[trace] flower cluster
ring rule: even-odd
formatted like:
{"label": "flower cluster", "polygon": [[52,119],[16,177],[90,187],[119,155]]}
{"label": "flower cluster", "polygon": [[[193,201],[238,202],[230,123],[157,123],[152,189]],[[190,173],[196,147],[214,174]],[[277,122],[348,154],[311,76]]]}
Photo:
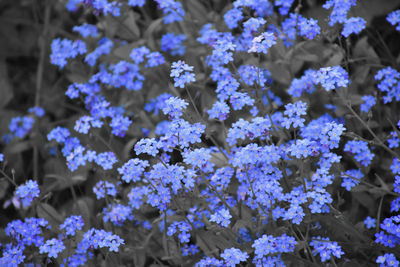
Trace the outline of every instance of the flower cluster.
{"label": "flower cluster", "polygon": [[374,157],[374,155],[370,150],[367,143],[364,141],[358,141],[352,140],[347,142],[344,148],[344,151],[352,154],[356,160],[358,162],[362,165],[365,166],[369,166],[371,162]]}
{"label": "flower cluster", "polygon": [[177,61],[179,62],[173,62],[171,66],[172,68],[170,76],[174,78],[174,86],[177,87],[184,88],[186,83],[187,84],[195,81],[195,75],[189,71],[193,71],[193,67],[188,65],[182,61]]}
{"label": "flower cluster", "polygon": [[324,238],[319,236],[317,237],[313,237],[311,243],[310,241],[310,246],[314,247],[313,248],[313,254],[315,255],[319,254],[322,262],[326,262],[328,260],[332,258],[332,256],[337,257],[335,258],[340,258],[344,253],[338,243],[334,241],[334,242],[330,241],[329,238]]}
{"label": "flower cluster", "polygon": [[[389,206],[375,219],[364,214],[350,214],[351,220],[341,220],[347,227],[338,226],[335,220],[349,213],[341,203],[356,196],[397,196],[391,201],[390,212],[400,211],[400,160],[396,156],[400,141],[397,128],[386,135],[382,132],[391,127],[384,122],[380,133],[375,131],[380,125],[375,117],[388,115],[381,105],[400,100],[400,73],[393,67],[384,67],[371,79],[360,81],[354,78],[360,66],[347,49],[339,48],[348,37],[360,34],[368,22],[361,17],[347,17],[356,0],[327,0],[322,7],[331,10],[328,22],[330,26],[339,24],[333,35],[328,28],[321,29],[318,20],[305,17],[312,5],[302,5],[293,0],[235,0],[225,9],[216,2],[196,1],[156,0],[152,4],[142,0],[68,0],[67,8],[73,12],[82,7],[85,15],[92,11],[96,16],[71,29],[77,40],[55,39],[52,44],[51,62],[62,70],[73,58],[85,72],[70,68],[67,78],[72,81],[65,94],[69,101],[80,105],[73,122],[51,130],[47,136],[56,152],[64,157],[69,171],[82,172],[84,182],[69,188],[74,199],[73,211],[65,210],[65,218],[50,209],[53,220],[31,218],[11,221],[5,230],[9,243],[3,244],[0,265],[15,266],[27,260],[28,253],[64,267],[111,263],[109,252],[117,252],[126,241],[126,249],[120,255],[120,265],[132,260],[128,252],[132,249],[145,252],[156,247],[160,252],[153,255],[155,263],[159,258],[171,265],[218,266],[234,266],[247,263],[257,266],[285,266],[294,254],[307,264],[343,261],[344,251],[335,239],[345,242],[336,232],[321,228],[327,226],[345,231],[344,236],[355,239],[368,233],[377,244],[392,248],[400,245],[400,219],[398,215],[380,218],[389,212]],[[26,138],[35,124],[38,128],[49,119],[61,115],[49,113],[44,119],[44,109],[36,106],[25,116],[12,118],[5,141],[15,137]],[[40,194],[39,183],[29,180],[16,189],[13,201],[27,209]],[[92,228],[93,214],[71,215],[92,206],[94,199],[98,217],[105,229],[114,229],[117,235],[102,229]],[[372,180],[369,167],[374,159],[374,173],[386,169],[389,156],[395,156],[390,167],[394,176],[379,177],[380,187]],[[374,254],[374,260],[382,266],[399,266],[395,254]],[[399,30],[400,13],[396,9],[386,19]],[[361,89],[376,82],[378,93],[367,87],[370,94],[359,96]],[[343,96],[358,100],[359,109],[353,110]],[[38,212],[52,204],[50,194],[34,201],[50,200]],[[364,223],[365,228],[347,226],[350,221]],[[360,38],[354,38],[357,44],[371,45]],[[207,14],[211,8],[224,10],[224,14],[214,11]],[[367,63],[365,73],[370,74],[372,65]],[[36,160],[38,145],[32,141]],[[347,116],[348,110],[361,116]],[[44,184],[45,192],[54,189]],[[133,262],[144,260],[138,255]],[[367,129],[356,129],[358,123]],[[119,235],[130,236],[124,241]],[[374,138],[364,136],[368,131]],[[150,264],[146,257],[142,264]],[[159,11],[151,8],[154,3]]]}
{"label": "flower cluster", "polygon": [[85,54],[87,52],[85,43],[83,41],[79,40],[73,41],[67,39],[63,39],[57,38],[59,39],[54,39],[51,46],[52,52],[50,59],[51,57],[51,63],[58,66],[62,69],[67,63],[67,59],[75,58],[79,55]]}
{"label": "flower cluster", "polygon": [[22,201],[22,205],[24,209],[28,208],[31,204],[34,198],[38,197],[40,193],[39,187],[37,181],[29,180],[25,183],[25,184],[18,187],[15,192],[15,196],[20,200]]}
{"label": "flower cluster", "polygon": [[399,31],[400,31],[400,10],[395,10],[388,15],[386,19],[391,25],[396,26],[396,30]]}
{"label": "flower cluster", "polygon": [[400,101],[400,73],[396,70],[390,67],[388,67],[378,71],[374,78],[378,82],[379,82],[377,86],[380,91],[386,94],[383,98],[383,101],[385,104],[393,101],[393,97],[396,101],[396,102]]}

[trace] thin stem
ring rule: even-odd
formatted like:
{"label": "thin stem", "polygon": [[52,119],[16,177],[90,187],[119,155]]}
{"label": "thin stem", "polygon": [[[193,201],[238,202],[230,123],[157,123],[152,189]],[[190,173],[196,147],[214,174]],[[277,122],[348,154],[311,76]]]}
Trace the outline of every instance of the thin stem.
{"label": "thin stem", "polygon": [[7,175],[4,171],[0,169],[0,173],[4,175],[4,177],[8,180],[16,187],[18,186],[12,178]]}
{"label": "thin stem", "polygon": [[384,144],[380,139],[372,130],[366,123],[354,110],[348,102],[347,100],[342,98],[346,104],[346,106],[351,112],[361,123],[368,131],[377,141],[382,148],[383,148],[392,155],[398,158],[399,158],[399,155]]}
{"label": "thin stem", "polygon": [[[51,9],[51,4],[46,1],[45,4],[46,8],[45,9],[44,25],[41,37],[39,38],[40,50],[39,60],[37,68],[36,79],[36,85],[35,102],[34,107],[40,107],[40,101],[41,91],[43,79],[44,67],[46,51],[46,37],[48,33],[48,27],[50,19]],[[39,164],[39,152],[37,142],[34,142],[33,151],[33,178],[38,180]],[[35,136],[36,138],[39,134],[39,128],[36,122],[35,124],[34,128]]]}
{"label": "thin stem", "polygon": [[[189,97],[191,103],[195,110],[195,111],[203,122],[204,123],[207,125],[207,123],[202,116],[197,108],[191,95],[186,86],[185,89]],[[229,161],[229,157],[226,154],[220,147],[213,137],[210,135],[208,136],[213,143],[215,145],[225,158],[225,159]]]}
{"label": "thin stem", "polygon": [[380,201],[378,209],[377,217],[376,228],[376,232],[379,232],[380,231],[380,227],[381,213],[382,207],[384,196],[382,196],[380,200]]}

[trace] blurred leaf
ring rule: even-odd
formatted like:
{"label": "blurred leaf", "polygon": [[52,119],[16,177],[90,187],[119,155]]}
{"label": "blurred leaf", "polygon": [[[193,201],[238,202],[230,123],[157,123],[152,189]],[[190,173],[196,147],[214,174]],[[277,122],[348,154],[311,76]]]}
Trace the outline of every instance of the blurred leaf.
{"label": "blurred leaf", "polygon": [[222,153],[211,153],[212,158],[211,156],[210,162],[214,163],[218,169],[219,168],[227,165],[227,163],[228,163],[226,159]]}
{"label": "blurred leaf", "polygon": [[38,217],[40,217],[46,219],[49,223],[51,225],[52,231],[56,233],[59,232],[59,224],[62,224],[64,220],[62,216],[50,205],[46,203],[41,203],[37,206],[36,210]]}
{"label": "blurred leaf", "polygon": [[27,150],[31,148],[32,146],[31,142],[28,140],[24,141],[21,141],[13,142],[7,145],[6,150],[5,148],[6,153],[15,154],[17,154]]}
{"label": "blurred leaf", "polygon": [[8,104],[11,100],[13,97],[13,90],[9,80],[8,75],[7,65],[4,59],[0,59],[0,96],[1,94],[0,103],[0,108],[2,108]]}
{"label": "blurred leaf", "polygon": [[379,57],[372,46],[368,43],[368,38],[369,37],[365,36],[358,40],[353,49],[353,53],[354,59],[359,59],[378,64],[380,63],[380,61]]}
{"label": "blurred leaf", "polygon": [[132,33],[136,36],[133,37],[139,37],[140,35],[140,30],[138,26],[137,25],[136,21],[139,15],[135,13],[131,10],[130,12],[129,10],[127,17],[124,21],[123,23],[130,31]]}
{"label": "blurred leaf", "polygon": [[344,53],[342,49],[339,48],[333,51],[325,65],[325,67],[331,66],[335,66],[339,65],[342,61],[344,57]]}
{"label": "blurred leaf", "polygon": [[283,84],[288,85],[291,83],[291,75],[289,69],[289,67],[281,62],[269,62],[265,63],[265,65],[270,72],[273,79]]}
{"label": "blurred leaf", "polygon": [[124,60],[130,59],[129,58],[129,56],[133,48],[136,48],[141,46],[144,45],[144,40],[140,40],[130,43],[129,43],[123,46],[116,48],[113,52],[115,55]]}
{"label": "blurred leaf", "polygon": [[324,49],[327,49],[320,42],[312,41],[304,41],[297,44],[296,45],[293,50],[294,56],[294,58],[308,62],[317,62],[322,58]]}
{"label": "blurred leaf", "polygon": [[1,179],[0,182],[0,200],[3,199],[3,198],[7,192],[7,190],[9,186],[9,182],[5,179]]}
{"label": "blurred leaf", "polygon": [[196,245],[204,252],[206,256],[211,257],[215,257],[213,256],[220,254],[217,252],[219,252],[216,245],[212,240],[211,236],[213,235],[212,233],[204,230],[198,230],[196,234]]}
{"label": "blurred leaf", "polygon": [[147,42],[147,46],[151,49],[155,51],[157,47],[155,42],[154,39],[154,34],[158,27],[159,29],[163,21],[163,18],[160,18],[155,20],[149,25],[144,34],[144,38]]}
{"label": "blurred leaf", "polygon": [[94,209],[93,199],[92,199],[88,197],[82,197],[73,201],[72,214],[80,214],[82,217],[85,223],[88,227],[88,229],[91,224],[91,219],[92,215],[93,215],[91,211],[95,210]]}
{"label": "blurred leaf", "polygon": [[46,174],[44,178],[44,187],[43,192],[59,191],[68,188],[72,186],[83,182],[86,181],[87,177],[83,173],[79,174],[80,173],[76,174],[75,175],[71,177],[65,176],[66,175],[54,174]]}
{"label": "blurred leaf", "polygon": [[144,248],[140,249],[135,249],[135,253],[134,251],[133,256],[134,266],[142,267],[145,266],[147,254],[146,253],[146,249]]}
{"label": "blurred leaf", "polygon": [[367,22],[367,27],[372,21],[372,17],[383,15],[388,13],[399,6],[399,1],[397,0],[384,0],[386,1],[378,0],[358,0],[356,6],[352,7],[351,12],[352,16],[355,16],[364,18]]}
{"label": "blurred leaf", "polygon": [[354,73],[351,80],[359,84],[364,84],[367,80],[368,75],[370,72],[370,67],[367,65],[360,65],[355,67]]}
{"label": "blurred leaf", "polygon": [[201,1],[195,0],[187,0],[185,1],[187,6],[186,10],[188,10],[192,16],[190,19],[195,23],[201,24],[201,25],[205,24],[206,21],[209,13],[201,3]]}
{"label": "blurred leaf", "polygon": [[357,201],[361,205],[367,208],[372,212],[375,208],[376,207],[376,203],[374,198],[371,198],[371,195],[366,192],[369,192],[369,189],[365,191],[358,190],[360,191],[353,191],[352,189],[353,194],[352,194],[353,196]]}

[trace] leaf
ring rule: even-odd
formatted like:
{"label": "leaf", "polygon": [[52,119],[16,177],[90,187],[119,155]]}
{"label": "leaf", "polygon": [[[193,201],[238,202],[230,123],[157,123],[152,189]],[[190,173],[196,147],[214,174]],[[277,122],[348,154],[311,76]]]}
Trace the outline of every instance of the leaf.
{"label": "leaf", "polygon": [[145,266],[146,258],[146,249],[144,248],[140,249],[135,249],[135,253],[134,251],[133,256],[134,266],[142,267]]}
{"label": "leaf", "polygon": [[193,22],[196,23],[203,25],[206,21],[208,17],[209,12],[207,11],[201,3],[201,1],[195,0],[187,0],[186,2],[187,6],[186,10],[189,10],[190,13],[194,19]]}
{"label": "leaf", "polygon": [[32,146],[31,142],[28,140],[24,141],[19,141],[15,143],[10,143],[10,145],[6,147],[6,153],[15,154],[17,154],[27,150],[31,148]]}
{"label": "leaf", "polygon": [[13,90],[11,84],[9,80],[8,73],[7,65],[4,59],[0,59],[0,96],[1,94],[0,103],[0,108],[2,108],[8,104],[11,100],[13,97]]}
{"label": "leaf", "polygon": [[128,14],[127,18],[125,19],[123,23],[135,36],[135,37],[139,37],[140,35],[140,31],[139,27],[138,27],[136,22],[138,15],[132,11],[131,10]]}
{"label": "leaf", "polygon": [[210,242],[212,233],[207,231],[202,230],[198,230],[196,236],[196,245],[200,247],[203,252],[204,252],[206,256],[211,257],[218,255],[218,250],[215,243],[214,242]]}
{"label": "leaf", "polygon": [[212,159],[211,157],[210,162],[214,163],[218,169],[220,167],[226,166],[228,162],[222,153],[211,153]]}
{"label": "leaf", "polygon": [[51,226],[53,232],[59,232],[59,224],[63,223],[64,219],[52,206],[46,203],[40,203],[37,207],[36,211],[38,216],[47,220]]}
{"label": "leaf", "polygon": [[93,199],[92,199],[88,197],[83,197],[78,199],[73,203],[72,212],[74,214],[80,214],[82,217],[86,225],[90,225],[91,213],[90,211],[94,210],[93,207],[94,206]]}
{"label": "leaf", "polygon": [[372,46],[368,43],[368,38],[369,37],[365,36],[358,40],[355,45],[353,50],[352,50],[354,54],[353,55],[354,58],[365,58],[367,61],[378,64],[380,63],[380,61],[379,57]]}
{"label": "leaf", "polygon": [[123,46],[121,46],[117,48],[113,51],[113,54],[122,59],[129,59],[129,56],[133,48],[136,48],[141,46],[144,45],[144,40],[140,40],[130,43],[129,43]]}
{"label": "leaf", "polygon": [[267,67],[267,68],[271,73],[272,78],[277,81],[283,84],[288,85],[291,83],[291,75],[289,71],[289,67],[282,63],[283,62],[279,62],[273,63],[275,62],[264,63]]}
{"label": "leaf", "polygon": [[323,49],[326,49],[321,43],[313,41],[304,41],[297,44],[294,48],[294,58],[300,60],[307,62],[318,62],[322,57],[323,53]]}
{"label": "leaf", "polygon": [[339,48],[335,50],[337,51],[333,51],[333,53],[330,57],[325,65],[325,67],[331,66],[335,66],[339,65],[342,61],[344,57],[344,52]]}
{"label": "leaf", "polygon": [[400,5],[398,0],[384,0],[386,1],[378,0],[358,0],[356,6],[352,8],[351,12],[352,12],[353,16],[361,17],[365,19],[367,22],[367,26],[372,22],[372,18],[376,16],[385,15]]}
{"label": "leaf", "polygon": [[71,177],[68,177],[67,174],[58,174],[52,173],[54,174],[46,174],[44,178],[44,185],[43,192],[46,193],[53,191],[59,191],[70,187],[74,185],[79,184],[85,181],[86,181],[87,178],[86,174],[80,173],[78,173]]}
{"label": "leaf", "polygon": [[352,79],[350,79],[358,84],[363,84],[367,81],[367,77],[370,72],[370,67],[367,65],[357,65],[355,68],[354,74],[352,75]]}
{"label": "leaf", "polygon": [[9,183],[6,179],[2,179],[1,181],[0,179],[0,200],[3,199],[3,198],[7,192],[8,186],[9,188]]}
{"label": "leaf", "polygon": [[163,19],[164,18],[160,18],[153,21],[152,22],[148,27],[144,34],[144,38],[147,42],[149,48],[153,50],[156,50],[157,47],[155,42],[154,39],[154,34],[158,27],[159,29],[162,23]]}

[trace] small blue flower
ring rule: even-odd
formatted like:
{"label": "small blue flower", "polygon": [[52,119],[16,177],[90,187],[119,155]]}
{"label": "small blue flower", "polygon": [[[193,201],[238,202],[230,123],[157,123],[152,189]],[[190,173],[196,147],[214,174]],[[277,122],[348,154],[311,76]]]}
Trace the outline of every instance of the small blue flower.
{"label": "small blue flower", "polygon": [[366,228],[368,229],[375,228],[376,226],[376,219],[369,216],[368,215],[364,221],[363,221],[365,225]]}
{"label": "small blue flower", "polygon": [[357,34],[359,33],[365,28],[366,22],[363,18],[357,17],[354,17],[350,18],[345,21],[343,29],[341,34],[345,37],[347,37],[351,34]]}
{"label": "small blue flower", "polygon": [[49,258],[50,257],[57,258],[58,254],[64,250],[65,248],[65,247],[62,241],[56,238],[51,238],[53,239],[48,240],[41,246],[40,247],[40,252],[41,254],[48,253]]}
{"label": "small blue flower", "polygon": [[73,215],[65,219],[64,223],[60,225],[60,229],[65,229],[66,231],[66,235],[74,236],[77,230],[81,230],[83,228],[84,224],[84,222],[81,216],[79,216]]}
{"label": "small blue flower", "polygon": [[39,187],[37,182],[32,180],[28,180],[25,184],[18,187],[15,192],[16,197],[18,197],[22,202],[23,208],[25,209],[30,206],[33,199],[39,196],[40,192]]}

